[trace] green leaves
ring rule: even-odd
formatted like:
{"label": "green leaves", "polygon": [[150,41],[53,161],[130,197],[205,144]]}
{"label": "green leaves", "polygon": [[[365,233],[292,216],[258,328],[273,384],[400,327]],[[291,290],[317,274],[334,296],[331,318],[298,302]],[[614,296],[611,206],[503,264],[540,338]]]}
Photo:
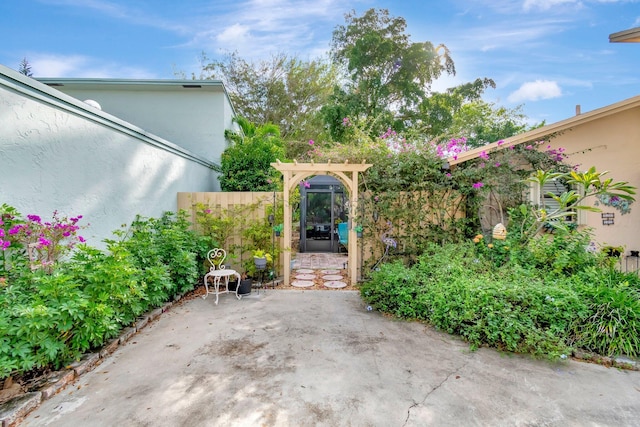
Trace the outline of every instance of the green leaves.
{"label": "green leaves", "polygon": [[204,258],[198,236],[191,230],[185,212],[173,213],[167,212],[160,218],[137,218],[126,233],[117,233],[123,240],[107,242],[109,253],[79,244],[70,260],[56,264],[49,275],[41,270],[20,269],[18,274],[12,274],[0,289],[0,379],[12,374],[50,366],[57,368],[104,344],[106,340],[117,335],[122,328],[131,324],[145,311],[161,305],[175,295],[192,289],[199,277],[198,260]]}
{"label": "green leaves", "polygon": [[[605,355],[621,355],[637,356],[640,352],[640,279],[637,275],[620,273],[606,265],[597,264],[597,257],[584,251],[584,236],[576,236],[575,241],[557,239],[552,250],[546,254],[548,239],[539,239],[537,248],[531,248],[535,257],[557,259],[558,265],[541,267],[529,258],[522,265],[513,260],[499,267],[493,266],[489,256],[479,253],[477,245],[462,244],[426,247],[424,253],[411,268],[398,263],[384,264],[360,287],[363,300],[380,310],[405,319],[423,319],[441,330],[464,337],[473,348],[488,346],[514,352],[529,353],[554,359],[563,354],[568,355],[574,346]],[[579,248],[592,260],[574,258]]]}
{"label": "green leaves", "polygon": [[[445,45],[434,46],[431,42],[411,42],[406,31],[406,21],[400,17],[392,17],[386,9],[369,9],[360,17],[353,12],[345,15],[345,25],[338,25],[334,31],[331,46],[331,56],[334,62],[345,70],[349,81],[343,88],[336,88],[331,106],[325,109],[325,117],[333,135],[339,135],[343,117],[363,118],[373,122],[383,117],[388,120],[381,121],[371,128],[372,135],[378,135],[384,131],[384,125],[391,122],[398,112],[404,117],[409,111],[414,112],[417,105],[425,99],[432,81],[444,73],[455,74],[455,67]],[[336,117],[336,110],[340,110],[342,117]]]}
{"label": "green leaves", "polygon": [[535,184],[541,190],[546,183],[557,180],[565,183],[574,188],[559,194],[547,193],[548,197],[554,200],[558,205],[553,208],[546,207],[543,200],[540,206],[530,206],[532,216],[536,219],[536,223],[529,225],[527,229],[521,224],[524,241],[529,240],[539,233],[543,228],[549,224],[556,226],[562,226],[561,222],[568,216],[576,216],[578,210],[597,212],[601,209],[589,204],[585,204],[585,200],[591,197],[598,197],[604,195],[624,200],[632,204],[637,189],[626,182],[614,182],[612,178],[603,178],[608,172],[597,172],[594,166],[584,172],[578,172],[574,170],[567,172],[554,172],[542,170],[538,170],[525,181]]}
{"label": "green leaves", "polygon": [[279,159],[284,161],[285,153],[278,127],[272,124],[257,126],[249,122],[245,119],[239,118],[237,122],[242,125],[244,134],[234,133],[227,133],[227,137],[230,141],[230,145],[223,153],[221,159],[221,169],[220,184],[223,191],[271,191],[276,190],[281,179],[279,172],[272,168],[270,164]]}

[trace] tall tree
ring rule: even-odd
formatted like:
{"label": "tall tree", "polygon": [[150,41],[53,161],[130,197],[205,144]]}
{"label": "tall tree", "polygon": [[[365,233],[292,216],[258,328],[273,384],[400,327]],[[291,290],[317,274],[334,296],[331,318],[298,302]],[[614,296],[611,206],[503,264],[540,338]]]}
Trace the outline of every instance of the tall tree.
{"label": "tall tree", "polygon": [[[318,114],[322,105],[326,103],[336,82],[336,72],[329,62],[320,60],[306,61],[281,53],[272,55],[271,59],[258,62],[249,62],[234,52],[225,56],[223,60],[210,62],[203,66],[201,78],[222,80],[239,115],[258,125],[275,124],[280,128],[282,138],[286,140],[318,138],[323,131],[323,123]],[[204,63],[208,61],[205,56]]]}
{"label": "tall tree", "polygon": [[406,21],[400,17],[392,17],[386,9],[370,9],[358,18],[355,11],[345,14],[345,25],[337,26],[333,33],[331,48],[331,57],[342,69],[346,76],[346,85],[335,89],[331,104],[324,109],[324,114],[333,135],[339,137],[343,114],[360,119],[365,118],[370,121],[385,116],[378,126],[371,129],[374,133],[387,126],[390,118],[401,116],[415,109],[429,94],[431,82],[444,73],[455,74],[454,64],[445,45],[434,46],[431,42],[411,42],[406,30]]}
{"label": "tall tree", "polygon": [[20,63],[19,67],[18,72],[28,77],[33,77],[31,66],[26,57],[24,57]]}

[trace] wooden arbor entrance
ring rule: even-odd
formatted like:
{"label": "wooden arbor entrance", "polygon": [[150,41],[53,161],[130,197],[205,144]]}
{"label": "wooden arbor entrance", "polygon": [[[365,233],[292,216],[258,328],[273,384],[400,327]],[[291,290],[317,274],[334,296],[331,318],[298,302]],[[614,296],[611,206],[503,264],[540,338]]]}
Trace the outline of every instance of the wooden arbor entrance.
{"label": "wooden arbor entrance", "polygon": [[349,193],[349,210],[348,215],[349,219],[348,256],[348,270],[351,284],[355,285],[357,281],[357,237],[356,232],[353,228],[353,219],[356,212],[358,201],[358,173],[366,171],[373,164],[350,164],[346,162],[342,164],[336,164],[328,163],[324,164],[308,163],[284,163],[278,162],[270,164],[283,174],[284,180],[283,196],[284,202],[284,228],[283,232],[284,244],[284,285],[290,285],[291,268],[292,210],[289,200],[291,191],[303,180],[310,176],[317,175],[329,175],[334,176],[342,182]]}

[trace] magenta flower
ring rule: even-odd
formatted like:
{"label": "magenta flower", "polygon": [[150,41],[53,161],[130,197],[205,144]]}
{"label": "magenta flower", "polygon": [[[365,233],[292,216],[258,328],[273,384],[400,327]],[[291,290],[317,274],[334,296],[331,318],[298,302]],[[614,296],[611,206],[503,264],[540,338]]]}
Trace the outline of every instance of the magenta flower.
{"label": "magenta flower", "polygon": [[497,162],[496,162],[494,166],[496,167],[500,167],[501,165],[501,163]]}
{"label": "magenta flower", "polygon": [[314,145],[314,141],[312,140],[313,139],[309,140],[309,145],[313,146]]}
{"label": "magenta flower", "polygon": [[27,215],[27,218],[31,221],[38,223],[42,222],[41,221],[41,218],[37,215]]}
{"label": "magenta flower", "polygon": [[527,150],[532,150],[533,148],[533,146],[532,145],[528,145],[524,148]]}
{"label": "magenta flower", "polygon": [[86,242],[86,239],[81,236],[78,236],[78,240],[82,243]]}
{"label": "magenta flower", "polygon": [[211,212],[211,209],[206,209],[205,212],[207,214],[211,214],[212,210]]}
{"label": "magenta flower", "polygon": [[43,237],[39,237],[39,245],[40,247],[47,246],[51,245],[51,241]]}
{"label": "magenta flower", "polygon": [[488,160],[489,158],[488,154],[484,151],[482,151],[479,156],[481,158],[485,160]]}
{"label": "magenta flower", "polygon": [[498,147],[499,146],[503,144],[504,142],[505,141],[501,140],[497,142]]}
{"label": "magenta flower", "polygon": [[473,184],[473,188],[476,189],[478,189],[484,186],[485,185],[481,182],[477,182]]}

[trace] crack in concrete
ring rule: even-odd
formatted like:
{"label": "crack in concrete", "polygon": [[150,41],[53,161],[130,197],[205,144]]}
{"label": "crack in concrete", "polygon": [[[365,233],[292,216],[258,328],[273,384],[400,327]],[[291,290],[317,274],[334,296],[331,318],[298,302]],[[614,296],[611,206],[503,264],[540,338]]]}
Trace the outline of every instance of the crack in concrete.
{"label": "crack in concrete", "polygon": [[424,404],[431,394],[437,390],[445,383],[454,375],[467,366],[469,362],[468,362],[457,368],[452,372],[451,372],[438,384],[427,393],[423,400],[419,402],[415,402],[408,408],[407,412],[407,416],[403,425],[403,427],[406,426],[409,421],[411,414],[412,409],[420,405]]}

